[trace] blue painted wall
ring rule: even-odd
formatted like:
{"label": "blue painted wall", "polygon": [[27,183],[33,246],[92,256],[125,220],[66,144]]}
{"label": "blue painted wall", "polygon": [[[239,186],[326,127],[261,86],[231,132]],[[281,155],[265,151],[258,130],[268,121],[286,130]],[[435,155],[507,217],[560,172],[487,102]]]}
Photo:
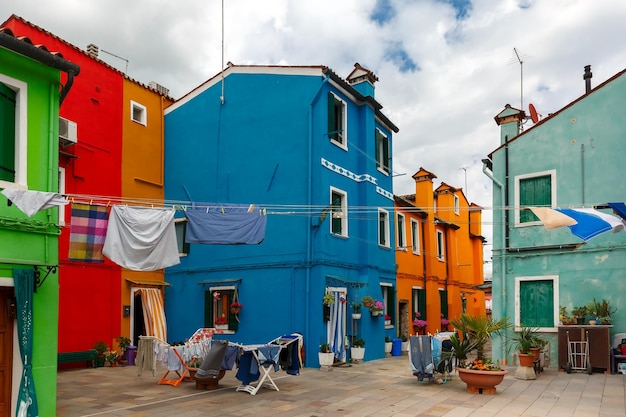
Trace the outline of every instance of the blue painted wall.
{"label": "blue painted wall", "polygon": [[[508,186],[509,206],[515,206],[515,176],[551,170],[556,170],[556,208],[587,207],[626,199],[625,167],[622,150],[626,137],[621,115],[626,104],[626,75],[622,73],[557,112],[549,118],[510,141],[508,147]],[[509,316],[513,323],[515,315],[515,279],[521,277],[556,276],[558,280],[558,301],[554,307],[566,306],[569,312],[575,306],[587,305],[594,297],[598,300],[607,299],[617,311],[613,318],[614,326],[611,333],[626,331],[626,282],[624,278],[624,265],[626,261],[626,233],[605,233],[590,240],[576,249],[527,250],[553,245],[562,245],[584,243],[566,228],[547,231],[543,225],[519,226],[514,225],[515,211],[509,209],[509,252],[504,249],[506,230],[503,210],[494,210],[493,312],[495,317]],[[493,174],[501,184],[506,185],[506,147],[502,146],[493,152]],[[552,366],[557,365],[557,327],[544,330],[543,334],[552,344]],[[494,207],[502,207],[505,203],[501,188],[494,184]],[[504,356],[504,341],[494,342],[494,355]],[[600,210],[611,215],[612,210]]]}
{"label": "blue painted wall", "polygon": [[[169,340],[184,340],[200,327],[204,327],[204,292],[221,280],[236,279],[240,302],[244,304],[237,333],[223,337],[242,343],[262,343],[286,333],[299,332],[304,334],[307,366],[317,366],[318,345],[325,341],[326,326],[322,319],[322,297],[327,286],[347,286],[349,301],[367,294],[381,299],[380,281],[395,283],[395,255],[393,250],[378,247],[378,207],[389,209],[391,242],[395,242],[393,230],[393,201],[376,190],[377,186],[392,195],[392,177],[376,170],[374,136],[376,126],[392,139],[392,131],[375,120],[375,109],[352,88],[328,77],[321,67],[303,69],[268,67],[272,73],[253,67],[234,67],[226,70],[224,80],[224,103],[220,100],[222,85],[220,77],[213,78],[165,111],[165,200],[213,203],[255,204],[268,210],[266,238],[260,245],[192,245],[189,255],[181,259],[181,264],[166,270],[167,287],[165,298]],[[330,218],[322,219],[321,212],[329,205],[331,185],[348,193],[348,207],[370,207],[366,212],[349,214],[348,239],[330,235]],[[330,142],[327,133],[328,91],[334,91],[348,103],[348,151]],[[366,360],[383,357],[384,322],[365,314],[358,326],[358,335],[366,340]],[[370,174],[372,181],[358,181],[323,167],[322,158],[356,174]]]}

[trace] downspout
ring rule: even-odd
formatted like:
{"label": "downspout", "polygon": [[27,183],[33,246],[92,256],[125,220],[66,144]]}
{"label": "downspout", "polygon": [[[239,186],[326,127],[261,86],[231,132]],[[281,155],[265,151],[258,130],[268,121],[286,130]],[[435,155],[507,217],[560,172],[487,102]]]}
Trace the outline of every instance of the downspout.
{"label": "downspout", "polygon": [[426,291],[427,271],[426,246],[425,248],[425,235],[424,224],[427,222],[422,222],[421,232],[422,238],[421,243],[422,241],[422,251],[423,273],[423,285],[424,291]]}
{"label": "downspout", "polygon": [[[308,150],[307,167],[309,180],[307,194],[307,206],[311,208],[312,202],[313,186],[311,181],[312,177],[312,166],[313,162],[312,158],[313,144],[313,112],[314,104],[317,100],[325,84],[329,81],[330,77],[327,73],[325,78],[316,91],[309,105],[309,116]],[[307,293],[305,297],[305,334],[310,334],[310,319],[309,315],[310,307],[310,285],[313,249],[312,242],[312,237],[313,217],[309,217],[309,226],[306,233],[306,258],[307,256],[305,267],[306,273],[305,282],[305,286]]]}
{"label": "downspout", "polygon": [[[491,179],[494,184],[500,189],[501,197],[501,201],[503,202],[505,198],[505,188],[503,184],[494,177],[492,173],[488,171],[487,166],[484,159],[483,162],[483,172],[487,177]],[[505,274],[504,272],[506,264],[504,256],[507,250],[504,247],[500,256],[501,269],[503,278]],[[502,303],[501,303],[503,310],[506,306],[506,281],[504,278],[502,281],[503,285],[502,292]],[[507,215],[505,222],[502,222],[501,231],[501,235],[504,244],[504,241],[506,233],[508,216]],[[507,334],[508,333],[504,332],[504,342],[502,345],[502,358],[506,358],[506,351],[505,347],[507,343]],[[506,212],[506,206],[505,208],[505,214]]]}

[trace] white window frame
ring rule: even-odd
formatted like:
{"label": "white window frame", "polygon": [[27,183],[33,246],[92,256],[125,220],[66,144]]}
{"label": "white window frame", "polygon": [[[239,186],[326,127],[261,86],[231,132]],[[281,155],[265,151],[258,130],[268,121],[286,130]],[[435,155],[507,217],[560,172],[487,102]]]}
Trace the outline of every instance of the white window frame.
{"label": "white window frame", "polygon": [[[381,165],[379,167],[377,163],[377,170],[385,175],[390,176],[391,167],[390,158],[391,158],[390,147],[390,141],[388,136],[380,129],[376,128],[376,131],[379,132],[382,138],[378,145],[379,145],[376,150],[377,157],[376,159],[381,161]],[[387,161],[383,161],[384,152],[383,152],[385,145],[387,148],[387,153],[388,157]],[[378,154],[380,156],[378,159]]]}
{"label": "white window frame", "polygon": [[551,208],[556,208],[557,196],[557,190],[556,183],[557,179],[556,174],[556,169],[515,176],[514,183],[515,212],[514,217],[515,227],[520,227],[542,225],[540,221],[520,223],[520,196],[519,185],[522,180],[531,178],[549,176],[551,177]]}
{"label": "white window frame", "polygon": [[[66,169],[63,167],[58,167],[59,173],[58,175],[59,177],[58,189],[60,194],[63,195],[65,194],[66,184]],[[62,205],[58,207],[59,217],[59,226],[65,226],[65,217],[66,205]]]}
{"label": "white window frame", "polygon": [[[130,100],[130,116],[131,120],[144,126],[147,126],[147,110],[146,106],[143,105],[132,100]],[[141,111],[141,116],[138,120],[134,116],[135,114],[135,110],[137,110]]]}
{"label": "white window frame", "polygon": [[526,281],[547,281],[551,280],[553,283],[553,304],[554,308],[553,315],[553,319],[554,327],[543,327],[537,328],[539,332],[558,332],[559,314],[559,275],[548,275],[546,276],[523,276],[515,277],[515,317],[514,319],[515,331],[521,331],[521,307],[520,294],[521,282]]}
{"label": "white window frame", "polygon": [[420,230],[420,226],[419,222],[415,219],[411,218],[410,220],[411,228],[412,250],[413,254],[420,254],[420,235],[419,237]]}
{"label": "white window frame", "polygon": [[[186,218],[174,218],[176,234],[177,243],[179,254],[178,252],[179,257],[186,257],[189,253],[184,251],[185,243],[185,236],[188,219]],[[182,232],[182,236],[180,236],[180,246],[178,246],[179,242],[179,230],[181,234]]]}
{"label": "white window frame", "polygon": [[13,182],[0,180],[0,188],[13,188],[28,189],[27,180],[27,151],[28,147],[27,116],[27,103],[28,91],[26,82],[10,77],[4,74],[0,74],[0,82],[1,82],[16,92],[15,138],[16,142],[15,151],[16,151],[15,160],[15,177]]}
{"label": "white window frame", "polygon": [[[390,248],[390,241],[389,218],[389,212],[382,208],[378,208],[377,226],[378,234],[378,243],[380,247]],[[384,236],[381,236],[380,227],[381,215],[386,217],[383,219],[385,220],[384,227]],[[382,242],[381,238],[384,238],[384,242]]]}
{"label": "white window frame", "polygon": [[[330,186],[330,193],[329,197],[330,201],[330,214],[331,218],[329,224],[329,230],[331,235],[335,236],[344,237],[348,237],[348,196],[347,192],[338,188]],[[333,217],[337,216],[337,212],[334,211],[333,200],[333,192],[342,196],[341,205],[339,215],[341,218],[341,233],[333,233],[333,223],[332,221]]]}
{"label": "white window frame", "polygon": [[404,251],[408,250],[407,246],[406,235],[406,219],[405,215],[401,213],[397,213],[396,217],[397,231],[397,246],[398,250]]}
{"label": "white window frame", "polygon": [[393,290],[393,285],[389,283],[381,283],[380,284],[382,296],[382,300],[384,307],[383,316],[388,315],[394,318],[394,321],[389,325],[385,326],[385,328],[394,328],[394,322],[396,319],[394,314],[389,314],[390,308],[395,308],[395,306],[389,306],[388,299],[388,292]]}
{"label": "white window frame", "polygon": [[437,257],[438,261],[444,261],[445,259],[445,237],[443,231],[439,230],[436,230]]}
{"label": "white window frame", "polygon": [[343,142],[340,142],[331,137],[330,138],[332,143],[341,148],[347,151],[348,149],[348,144],[347,140],[348,136],[347,119],[347,108],[348,110],[347,102],[333,92],[330,93],[335,97],[335,99],[342,104],[341,131],[337,133],[341,138]]}
{"label": "white window frame", "polygon": [[460,199],[458,195],[455,194],[453,195],[454,199],[454,214],[458,215],[456,216],[460,215]]}

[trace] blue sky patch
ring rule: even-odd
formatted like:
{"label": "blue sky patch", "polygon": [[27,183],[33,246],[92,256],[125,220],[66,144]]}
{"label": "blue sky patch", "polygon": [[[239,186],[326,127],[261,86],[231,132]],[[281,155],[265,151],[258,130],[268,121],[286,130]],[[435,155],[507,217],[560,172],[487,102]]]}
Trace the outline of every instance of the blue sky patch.
{"label": "blue sky patch", "polygon": [[454,7],[456,11],[456,18],[459,20],[466,18],[472,9],[472,4],[470,0],[437,0],[443,3],[448,4]]}
{"label": "blue sky patch", "polygon": [[402,42],[392,42],[388,47],[385,52],[385,59],[390,61],[397,66],[400,71],[404,73],[407,72],[412,72],[419,71],[420,67],[416,64],[403,47]]}
{"label": "blue sky patch", "polygon": [[395,15],[395,11],[392,6],[390,0],[377,0],[373,10],[370,16],[370,19],[375,22],[382,26],[390,21]]}

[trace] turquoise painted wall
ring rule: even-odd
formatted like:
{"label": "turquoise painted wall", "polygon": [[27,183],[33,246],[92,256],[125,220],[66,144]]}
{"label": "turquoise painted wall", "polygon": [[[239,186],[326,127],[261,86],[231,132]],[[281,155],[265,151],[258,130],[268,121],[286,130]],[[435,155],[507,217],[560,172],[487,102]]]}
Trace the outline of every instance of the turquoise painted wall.
{"label": "turquoise painted wall", "polygon": [[[622,75],[564,108],[542,123],[510,141],[508,149],[509,167],[509,206],[515,205],[514,176],[552,170],[556,171],[557,208],[587,207],[626,199],[626,166],[623,159],[623,145],[626,141],[626,133],[622,120],[623,110],[626,105],[626,75]],[[575,250],[514,251],[518,249],[583,242],[564,228],[548,231],[541,225],[516,227],[513,222],[515,214],[510,210],[509,236],[511,252],[503,252],[504,232],[501,227],[504,222],[504,211],[495,209],[494,214],[494,265],[493,280],[494,316],[508,315],[512,320],[515,315],[515,277],[557,275],[559,298],[556,308],[562,305],[568,308],[588,304],[593,298],[610,300],[611,305],[618,310],[613,317],[614,327],[612,333],[626,331],[626,281],[623,276],[626,263],[626,233],[606,233],[590,240]],[[494,176],[505,185],[506,148],[502,147],[493,152]],[[557,363],[556,334],[554,330],[544,334],[552,343],[552,365]],[[504,206],[500,188],[494,184],[493,199],[495,208]],[[496,342],[493,349],[502,355],[504,342]],[[612,210],[602,210],[610,215]]]}
{"label": "turquoise painted wall", "polygon": [[[352,300],[359,285],[358,294],[381,298],[380,281],[395,283],[395,255],[393,249],[379,248],[377,212],[349,214],[348,239],[330,235],[330,217],[320,223],[320,213],[329,205],[331,185],[347,192],[349,207],[385,207],[389,209],[391,242],[395,242],[393,223],[393,201],[376,192],[376,185],[367,181],[357,181],[322,167],[322,157],[356,174],[370,174],[381,189],[392,192],[392,179],[376,170],[374,154],[374,128],[379,127],[391,138],[393,133],[375,121],[373,109],[367,105],[358,105],[321,76],[265,74],[229,74],[225,79],[225,102],[220,103],[221,85],[216,83],[166,114],[165,199],[201,202],[255,204],[269,208],[265,241],[259,245],[192,245],[190,254],[181,260],[181,264],[166,270],[166,310],[169,338],[182,341],[203,325],[204,292],[210,285],[199,282],[240,277],[239,298],[245,307],[240,316],[239,330],[230,340],[246,343],[263,343],[283,334],[296,331],[304,334],[308,366],[316,365],[320,342],[325,341],[325,324],[322,319],[322,298],[330,277],[339,278],[340,282],[359,283],[348,290],[348,300]],[[331,144],[327,134],[327,93],[335,90],[348,104],[348,151]],[[382,356],[385,331],[381,320],[367,317],[359,323],[359,336],[366,340],[366,360]],[[292,213],[283,205],[311,207],[310,212]]]}
{"label": "turquoise painted wall", "polygon": [[[27,185],[29,189],[41,191],[56,191],[58,187],[58,141],[59,71],[4,49],[0,47],[1,74],[27,83],[27,110],[28,164]],[[56,209],[42,211],[29,218],[14,206],[7,206],[6,198],[0,194],[0,276],[12,278],[12,268],[30,268],[34,265],[58,265],[58,213]],[[33,371],[37,393],[40,416],[56,416],[56,381],[58,306],[58,282],[56,274],[50,274],[34,296],[34,324]],[[14,356],[19,356],[19,351],[14,351]]]}

